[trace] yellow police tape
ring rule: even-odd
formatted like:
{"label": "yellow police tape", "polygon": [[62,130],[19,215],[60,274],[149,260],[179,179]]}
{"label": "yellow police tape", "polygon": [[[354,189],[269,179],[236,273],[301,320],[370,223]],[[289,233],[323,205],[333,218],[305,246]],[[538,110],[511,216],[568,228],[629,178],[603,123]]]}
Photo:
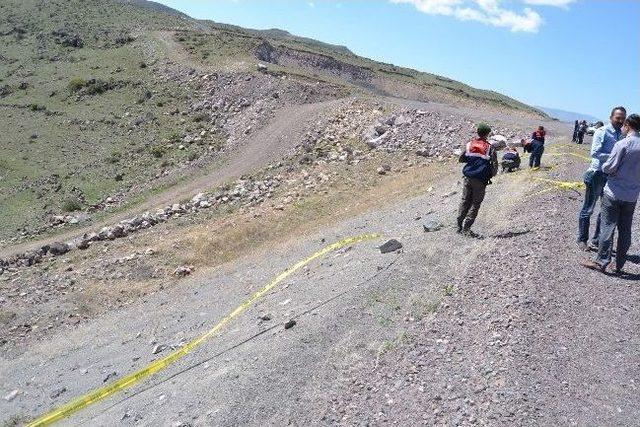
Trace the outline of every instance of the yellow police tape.
{"label": "yellow police tape", "polygon": [[570,155],[587,161],[591,161],[593,159],[591,158],[586,156],[578,153],[572,152],[559,152],[555,153],[548,153],[549,156],[559,156]]}
{"label": "yellow police tape", "polygon": [[534,178],[535,180],[549,183],[550,187],[530,195],[531,197],[555,190],[572,190],[576,191],[581,190],[585,188],[584,182],[577,181],[573,182],[569,181],[558,181],[549,179],[541,178]]}
{"label": "yellow police tape", "polygon": [[349,237],[329,245],[293,265],[285,270],[240,305],[204,334],[163,358],[151,363],[142,369],[119,379],[110,384],[90,392],[36,419],[28,424],[29,427],[40,426],[48,426],[116,393],[134,385],[144,379],[164,369],[171,364],[192,351],[214,335],[222,328],[243,312],[277,285],[289,276],[312,261],[338,249],[360,242],[380,238],[381,234],[364,234],[356,236]]}

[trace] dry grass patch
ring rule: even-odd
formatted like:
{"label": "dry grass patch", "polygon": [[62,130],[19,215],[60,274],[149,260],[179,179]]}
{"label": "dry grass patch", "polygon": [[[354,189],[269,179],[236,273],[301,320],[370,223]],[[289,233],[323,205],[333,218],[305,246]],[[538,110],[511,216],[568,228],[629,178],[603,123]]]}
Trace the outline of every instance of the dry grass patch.
{"label": "dry grass patch", "polygon": [[213,267],[233,260],[262,248],[267,243],[281,245],[295,237],[309,233],[335,223],[390,204],[396,201],[424,193],[429,186],[442,179],[449,171],[441,165],[422,165],[404,169],[402,173],[393,173],[387,176],[381,177],[372,172],[370,166],[344,171],[334,180],[330,191],[315,193],[304,197],[288,205],[281,211],[263,207],[253,208],[246,212],[239,213],[231,218],[225,218],[194,226],[183,231],[183,236],[176,245],[185,249],[183,256],[184,263],[197,266]]}

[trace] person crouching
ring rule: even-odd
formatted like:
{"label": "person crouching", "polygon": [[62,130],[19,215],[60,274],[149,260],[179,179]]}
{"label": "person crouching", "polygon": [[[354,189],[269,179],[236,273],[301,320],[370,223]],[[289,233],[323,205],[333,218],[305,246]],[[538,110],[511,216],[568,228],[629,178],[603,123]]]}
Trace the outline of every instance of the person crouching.
{"label": "person crouching", "polygon": [[512,172],[520,168],[521,160],[520,156],[517,149],[511,145],[507,145],[505,152],[502,157],[501,166],[502,164],[502,172]]}
{"label": "person crouching", "polygon": [[463,168],[463,184],[462,199],[459,207],[457,221],[457,231],[468,235],[472,234],[470,230],[476,218],[485,195],[486,186],[490,183],[491,178],[496,175],[498,168],[498,164],[496,151],[487,140],[487,138],[491,132],[491,128],[486,124],[482,123],[477,126],[477,133],[478,137],[467,144],[465,150],[460,156],[459,161],[466,164]]}

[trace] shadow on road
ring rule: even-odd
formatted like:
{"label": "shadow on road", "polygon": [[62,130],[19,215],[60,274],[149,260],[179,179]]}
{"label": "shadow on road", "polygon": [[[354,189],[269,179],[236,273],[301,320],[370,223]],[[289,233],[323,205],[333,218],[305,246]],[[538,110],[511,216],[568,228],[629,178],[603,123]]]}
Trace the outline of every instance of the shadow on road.
{"label": "shadow on road", "polygon": [[532,231],[529,229],[523,229],[525,230],[520,230],[510,231],[503,233],[498,234],[491,236],[491,237],[499,239],[504,239],[516,237],[524,235],[529,233]]}
{"label": "shadow on road", "polygon": [[640,255],[627,255],[627,262],[629,262],[636,265],[640,264]]}

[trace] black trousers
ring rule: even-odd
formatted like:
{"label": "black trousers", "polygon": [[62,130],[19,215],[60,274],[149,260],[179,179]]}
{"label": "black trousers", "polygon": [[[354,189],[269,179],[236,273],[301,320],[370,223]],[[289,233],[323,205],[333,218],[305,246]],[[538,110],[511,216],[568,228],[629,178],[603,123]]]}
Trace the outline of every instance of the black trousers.
{"label": "black trousers", "polygon": [[486,192],[486,183],[478,179],[465,177],[463,183],[462,199],[458,211],[457,223],[459,228],[466,230],[469,230],[475,221]]}
{"label": "black trousers", "polygon": [[534,141],[532,144],[532,152],[530,156],[529,163],[529,167],[540,167],[541,162],[541,158],[544,152],[544,143]]}
{"label": "black trousers", "polygon": [[602,229],[599,241],[599,248],[596,262],[605,267],[611,262],[611,252],[614,232],[617,227],[618,233],[616,259],[616,269],[622,270],[626,261],[626,256],[631,244],[632,224],[636,203],[618,200],[612,198],[606,194],[602,198]]}

